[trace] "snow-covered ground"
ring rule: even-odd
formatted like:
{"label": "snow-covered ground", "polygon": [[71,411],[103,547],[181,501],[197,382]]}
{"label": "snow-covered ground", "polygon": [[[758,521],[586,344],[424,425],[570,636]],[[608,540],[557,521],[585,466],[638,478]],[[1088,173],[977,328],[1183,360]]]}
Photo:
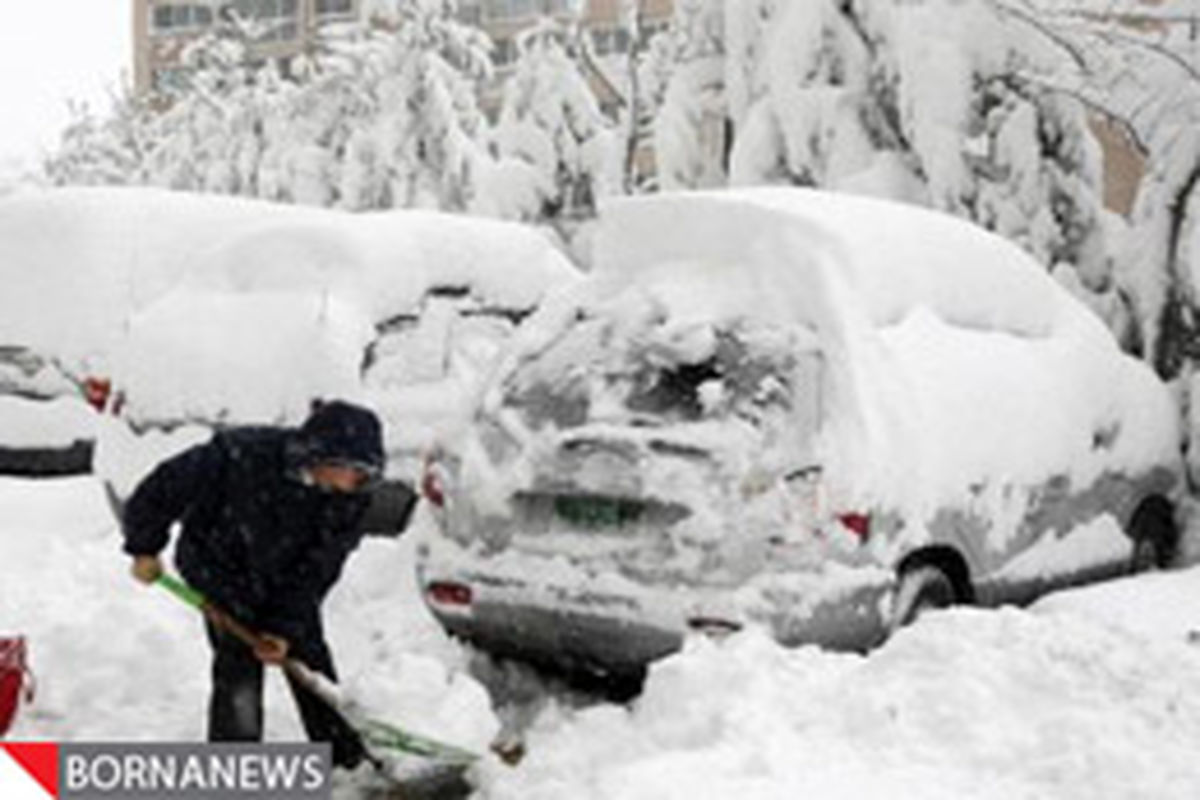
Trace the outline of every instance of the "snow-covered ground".
{"label": "snow-covered ground", "polygon": [[[529,755],[517,769],[488,760],[474,773],[479,798],[626,800],[677,798],[1003,798],[1196,798],[1200,789],[1200,648],[1186,643],[1187,630],[1200,626],[1200,568],[1189,568],[1051,596],[1030,610],[959,610],[930,616],[868,656],[780,648],[760,635],[747,633],[719,643],[701,639],[654,668],[645,694],[630,708],[602,704],[583,711],[551,706],[528,733]],[[40,686],[38,699],[19,719],[12,738],[192,740],[203,736],[207,656],[200,624],[186,607],[129,579],[113,521],[93,478],[43,482],[0,480],[0,632],[27,634]],[[473,748],[483,748],[499,726],[481,687],[465,674],[466,652],[443,636],[420,602],[411,571],[413,548],[429,524],[419,515],[414,531],[399,541],[371,540],[355,555],[327,607],[327,622],[348,690],[380,716]],[[268,736],[296,739],[301,731],[281,680],[273,678],[268,693]]]}

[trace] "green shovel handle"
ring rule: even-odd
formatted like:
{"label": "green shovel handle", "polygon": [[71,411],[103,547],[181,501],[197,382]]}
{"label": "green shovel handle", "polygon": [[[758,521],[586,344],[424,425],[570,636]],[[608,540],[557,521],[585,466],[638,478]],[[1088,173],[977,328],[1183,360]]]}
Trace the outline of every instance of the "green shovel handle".
{"label": "green shovel handle", "polygon": [[204,611],[207,607],[207,599],[202,594],[174,576],[165,573],[156,578],[156,583],[187,604],[198,610]]}

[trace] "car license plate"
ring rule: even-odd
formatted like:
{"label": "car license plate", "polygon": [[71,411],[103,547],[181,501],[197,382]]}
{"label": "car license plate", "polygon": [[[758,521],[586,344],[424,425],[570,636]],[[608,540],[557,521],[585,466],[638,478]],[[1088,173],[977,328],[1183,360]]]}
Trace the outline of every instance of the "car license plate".
{"label": "car license plate", "polygon": [[586,530],[617,529],[632,525],[640,519],[644,506],[641,502],[621,499],[599,497],[559,496],[554,499],[554,511],[557,518],[575,527]]}

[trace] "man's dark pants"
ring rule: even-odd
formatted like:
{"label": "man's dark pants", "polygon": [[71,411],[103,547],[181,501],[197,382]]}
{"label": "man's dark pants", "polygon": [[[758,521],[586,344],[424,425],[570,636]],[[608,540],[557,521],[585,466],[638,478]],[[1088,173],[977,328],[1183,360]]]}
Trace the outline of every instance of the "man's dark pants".
{"label": "man's dark pants", "polygon": [[[250,648],[231,634],[206,621],[208,637],[213,649],[212,688],[209,710],[209,742],[255,742],[263,740],[263,665]],[[332,743],[333,764],[352,769],[364,758],[364,748],[359,736],[341,716],[288,675],[287,679],[307,735],[311,741]],[[291,642],[290,656],[335,682],[336,674],[329,649],[319,629],[301,640]]]}

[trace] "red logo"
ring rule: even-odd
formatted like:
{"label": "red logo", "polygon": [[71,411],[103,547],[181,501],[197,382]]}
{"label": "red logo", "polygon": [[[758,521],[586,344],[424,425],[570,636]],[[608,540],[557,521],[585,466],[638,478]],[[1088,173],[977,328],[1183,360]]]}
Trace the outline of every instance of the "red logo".
{"label": "red logo", "polygon": [[0,743],[0,796],[14,800],[31,800],[58,796],[59,745],[51,743]]}

